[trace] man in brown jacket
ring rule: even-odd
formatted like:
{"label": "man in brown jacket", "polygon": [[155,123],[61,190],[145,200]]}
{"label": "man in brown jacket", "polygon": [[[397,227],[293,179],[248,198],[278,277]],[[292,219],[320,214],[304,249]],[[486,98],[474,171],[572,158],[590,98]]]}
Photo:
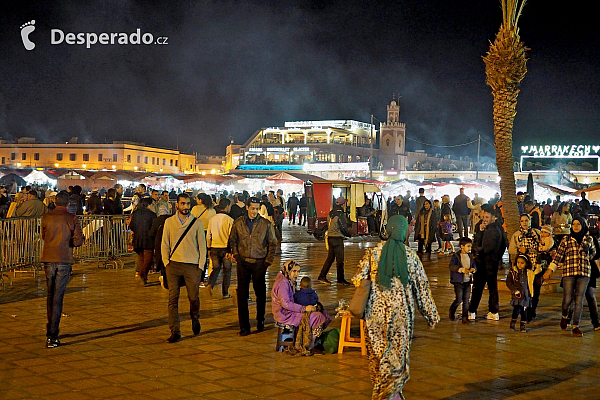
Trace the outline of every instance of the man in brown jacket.
{"label": "man in brown jacket", "polygon": [[250,197],[247,202],[247,215],[236,219],[232,227],[229,238],[229,245],[237,264],[237,275],[238,281],[237,294],[238,316],[240,328],[239,336],[246,336],[250,334],[250,328],[248,302],[250,280],[252,281],[257,303],[257,332],[264,331],[264,325],[266,301],[266,288],[265,277],[268,266],[273,262],[277,241],[272,223],[259,215],[260,201],[257,197]]}
{"label": "man in brown jacket", "polygon": [[47,289],[47,315],[48,319],[46,335],[47,337],[46,348],[53,348],[60,345],[58,338],[60,321],[62,312],[64,295],[71,271],[71,267],[74,262],[73,255],[73,248],[83,245],[83,233],[77,217],[67,211],[69,196],[67,192],[62,191],[55,196],[56,208],[43,215],[41,222],[41,232],[44,243],[40,261],[43,263],[46,277]]}

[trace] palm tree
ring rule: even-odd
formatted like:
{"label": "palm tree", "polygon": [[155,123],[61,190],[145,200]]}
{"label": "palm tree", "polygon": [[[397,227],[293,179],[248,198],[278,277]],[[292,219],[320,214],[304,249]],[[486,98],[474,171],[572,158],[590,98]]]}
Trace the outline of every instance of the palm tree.
{"label": "palm tree", "polygon": [[512,143],[513,124],[516,113],[517,98],[520,91],[519,86],[527,71],[526,64],[526,48],[519,36],[518,21],[526,1],[522,0],[501,0],[503,15],[503,21],[494,43],[490,43],[490,48],[487,54],[483,59],[486,66],[486,83],[492,88],[494,129],[497,168],[501,180],[500,185],[506,224],[509,238],[519,228],[519,214],[516,197],[516,189],[513,166]]}

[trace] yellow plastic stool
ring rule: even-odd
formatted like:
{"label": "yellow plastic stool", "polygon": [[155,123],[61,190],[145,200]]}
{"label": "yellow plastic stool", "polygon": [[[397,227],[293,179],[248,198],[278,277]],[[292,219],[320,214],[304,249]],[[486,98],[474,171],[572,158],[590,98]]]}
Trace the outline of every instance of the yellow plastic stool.
{"label": "yellow plastic stool", "polygon": [[338,353],[342,355],[344,347],[361,347],[361,355],[366,355],[366,347],[364,335],[364,323],[365,323],[364,319],[360,319],[360,338],[351,337],[350,332],[351,324],[353,316],[349,315],[344,315],[342,319],[340,331],[340,336],[338,348]]}

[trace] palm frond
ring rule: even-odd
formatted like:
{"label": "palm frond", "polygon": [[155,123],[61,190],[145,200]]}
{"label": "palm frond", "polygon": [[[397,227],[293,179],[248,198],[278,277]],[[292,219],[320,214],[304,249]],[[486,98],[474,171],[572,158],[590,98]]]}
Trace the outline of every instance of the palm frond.
{"label": "palm frond", "polygon": [[514,29],[517,27],[518,21],[522,13],[526,0],[501,0],[501,4],[503,13],[503,24],[506,28],[510,29]]}

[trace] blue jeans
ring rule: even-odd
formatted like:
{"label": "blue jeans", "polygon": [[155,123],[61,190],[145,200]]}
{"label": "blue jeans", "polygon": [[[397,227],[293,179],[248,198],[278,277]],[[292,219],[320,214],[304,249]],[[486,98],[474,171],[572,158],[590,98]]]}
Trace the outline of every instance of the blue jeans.
{"label": "blue jeans", "polygon": [[62,313],[64,296],[71,271],[71,264],[65,263],[43,263],[46,277],[47,289],[47,321],[48,319],[46,334],[47,338],[57,339],[59,334],[59,326]]}
{"label": "blue jeans", "polygon": [[579,325],[582,312],[584,295],[590,278],[582,275],[577,275],[575,276],[571,276],[563,277],[563,291],[562,314],[563,318],[568,318],[569,310],[572,302],[574,302],[573,322],[572,323],[574,327]]}
{"label": "blue jeans", "polygon": [[455,300],[451,305],[450,310],[454,313],[462,301],[462,317],[466,319],[468,315],[469,303],[471,292],[471,282],[467,282],[465,283],[453,283],[455,295]]}

